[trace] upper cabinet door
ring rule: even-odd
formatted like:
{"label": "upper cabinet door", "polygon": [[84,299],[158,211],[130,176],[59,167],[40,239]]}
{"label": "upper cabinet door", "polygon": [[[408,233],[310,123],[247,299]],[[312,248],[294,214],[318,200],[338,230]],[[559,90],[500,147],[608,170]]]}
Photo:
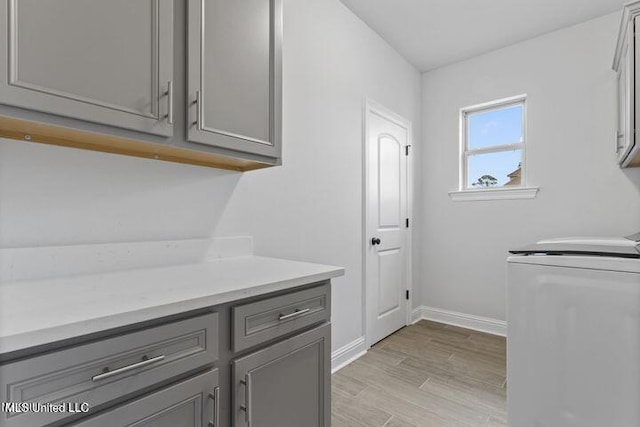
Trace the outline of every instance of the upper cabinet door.
{"label": "upper cabinet door", "polygon": [[629,154],[635,144],[634,108],[635,80],[634,76],[635,70],[635,41],[634,20],[628,22],[627,29],[626,38],[621,48],[617,74],[618,112],[618,130],[616,136],[616,152],[619,163],[623,163]]}
{"label": "upper cabinet door", "polygon": [[274,158],[280,158],[281,142],[281,50],[282,28],[282,0],[188,0],[188,140],[194,142]]}
{"label": "upper cabinet door", "polygon": [[173,62],[173,0],[63,0],[53,1],[31,0],[6,0],[0,11],[0,57],[3,63],[0,69],[0,102],[6,104],[159,135],[171,135],[173,118],[172,98]]}

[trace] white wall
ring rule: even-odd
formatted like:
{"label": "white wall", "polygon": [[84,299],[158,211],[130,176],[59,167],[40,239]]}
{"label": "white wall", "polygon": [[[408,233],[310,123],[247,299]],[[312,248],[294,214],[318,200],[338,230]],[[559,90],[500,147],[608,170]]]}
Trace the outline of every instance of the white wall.
{"label": "white wall", "polygon": [[[507,250],[542,238],[577,235],[604,235],[621,236],[640,231],[640,169],[620,171],[615,162],[613,134],[615,130],[615,74],[610,70],[620,15],[613,14],[427,73],[423,75],[423,148],[422,159],[423,175],[422,208],[424,213],[422,234],[422,304],[433,307],[503,320],[505,316]],[[459,107],[527,93],[528,122],[527,161],[529,184],[541,187],[537,199],[523,200],[452,202],[446,192],[458,187]]]}
{"label": "white wall", "polygon": [[362,106],[365,97],[370,97],[413,122],[416,136],[420,135],[420,74],[337,0],[286,0],[284,21],[284,166],[241,174],[204,168],[6,140],[0,141],[0,247],[12,247],[83,243],[172,239],[247,234],[255,236],[256,253],[260,254],[346,266],[347,276],[335,280],[333,304],[333,348],[336,349],[362,336]]}
{"label": "white wall", "polygon": [[254,234],[256,253],[345,266],[346,276],[333,281],[333,349],[340,348],[363,335],[362,284],[362,249],[364,238],[362,231],[362,122],[364,97],[369,97],[413,122],[416,142],[420,134],[420,74],[338,1],[295,0],[285,2],[284,21],[284,163],[282,167],[253,172],[242,176],[217,229],[219,235]]}
{"label": "white wall", "polygon": [[0,247],[23,247],[106,242],[123,242],[207,237],[212,234],[241,174],[211,169],[101,153],[2,139],[0,143]]}

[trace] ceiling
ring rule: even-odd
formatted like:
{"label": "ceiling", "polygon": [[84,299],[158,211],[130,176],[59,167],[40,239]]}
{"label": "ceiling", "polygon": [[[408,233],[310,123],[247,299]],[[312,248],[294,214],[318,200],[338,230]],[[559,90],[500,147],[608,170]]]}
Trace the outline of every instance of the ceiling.
{"label": "ceiling", "polygon": [[351,10],[386,40],[419,70],[426,71],[459,61],[565,27],[620,10],[627,0],[340,0]]}

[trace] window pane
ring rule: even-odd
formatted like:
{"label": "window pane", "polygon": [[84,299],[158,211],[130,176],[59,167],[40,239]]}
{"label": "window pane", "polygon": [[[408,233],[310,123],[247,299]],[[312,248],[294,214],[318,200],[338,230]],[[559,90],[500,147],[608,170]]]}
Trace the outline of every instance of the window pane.
{"label": "window pane", "polygon": [[523,106],[520,104],[500,109],[474,113],[468,115],[468,149],[476,149],[491,146],[518,143],[523,142],[523,125],[522,120]]}
{"label": "window pane", "polygon": [[514,150],[495,153],[472,155],[467,158],[468,165],[467,188],[470,189],[493,188],[507,186],[516,186],[521,185],[521,168],[522,150]]}

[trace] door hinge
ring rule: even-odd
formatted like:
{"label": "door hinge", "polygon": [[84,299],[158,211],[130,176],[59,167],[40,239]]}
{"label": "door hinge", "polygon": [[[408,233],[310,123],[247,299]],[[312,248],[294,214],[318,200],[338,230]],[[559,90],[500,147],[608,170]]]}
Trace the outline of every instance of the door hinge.
{"label": "door hinge", "polygon": [[405,155],[408,156],[409,154],[409,147],[410,149],[411,145],[406,145],[405,148]]}
{"label": "door hinge", "polygon": [[409,300],[409,294],[410,296],[409,290],[406,290],[406,300]]}
{"label": "door hinge", "polygon": [[409,218],[406,218],[406,228],[409,228]]}

